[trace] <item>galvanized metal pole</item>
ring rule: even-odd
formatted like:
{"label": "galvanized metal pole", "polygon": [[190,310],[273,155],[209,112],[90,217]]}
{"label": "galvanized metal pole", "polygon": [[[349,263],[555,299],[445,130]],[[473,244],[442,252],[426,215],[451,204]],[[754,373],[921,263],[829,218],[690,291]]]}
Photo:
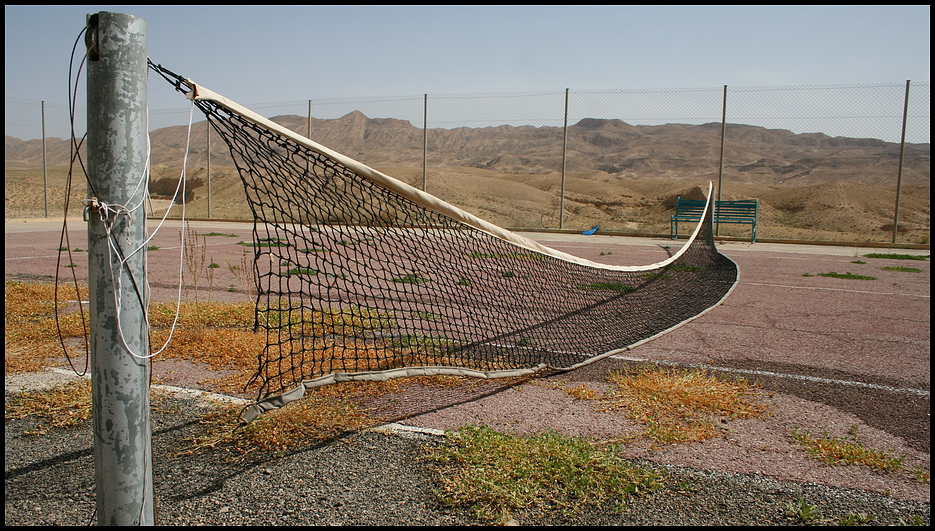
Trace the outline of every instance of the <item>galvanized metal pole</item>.
{"label": "galvanized metal pole", "polygon": [[41,102],[41,123],[42,145],[43,184],[44,200],[44,214],[47,219],[49,215],[48,186],[47,167],[47,154],[46,143],[45,120],[45,103],[43,99]]}
{"label": "galvanized metal pole", "polygon": [[125,14],[102,12],[87,17],[88,72],[87,91],[87,139],[89,192],[88,211],[88,243],[91,371],[97,520],[100,525],[154,525],[150,400],[150,376],[148,328],[143,315],[148,301],[144,240],[146,236],[144,202],[147,185],[147,25],[143,19]]}
{"label": "galvanized metal pole", "polygon": [[423,118],[423,157],[422,164],[423,168],[422,183],[422,190],[427,192],[427,105],[428,95],[424,93]]}
{"label": "galvanized metal pole", "polygon": [[[722,185],[724,161],[726,130],[726,108],[727,92],[728,86],[724,85],[723,89],[722,106],[721,134],[720,143],[719,167],[718,176],[718,182],[715,207],[717,206],[717,201],[721,201],[723,185]],[[715,235],[719,235],[719,222],[715,228]]]}
{"label": "galvanized metal pole", "polygon": [[564,229],[565,200],[567,149],[568,115],[569,91],[567,87],[565,91],[564,112],[563,139],[562,160],[561,194],[560,203],[560,219],[559,230]]}
{"label": "galvanized metal pole", "polygon": [[898,222],[901,192],[901,185],[903,164],[907,121],[908,105],[910,86],[911,80],[907,80],[905,90],[904,105],[898,166],[896,194],[896,201],[894,211],[892,242],[894,245],[897,241],[898,229]]}

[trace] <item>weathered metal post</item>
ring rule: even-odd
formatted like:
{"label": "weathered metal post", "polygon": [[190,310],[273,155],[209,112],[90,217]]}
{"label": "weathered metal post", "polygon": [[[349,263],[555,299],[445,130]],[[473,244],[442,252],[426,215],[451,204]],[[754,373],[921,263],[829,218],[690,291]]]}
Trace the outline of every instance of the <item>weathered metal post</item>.
{"label": "weathered metal post", "polygon": [[423,139],[422,162],[422,190],[427,192],[427,113],[428,95],[424,93],[423,112]]}
{"label": "weathered metal post", "polygon": [[906,83],[902,124],[897,175],[896,196],[894,211],[892,238],[893,245],[897,242],[899,214],[901,192],[902,174],[904,159],[905,144],[908,109],[909,93],[911,80],[907,80]]}
{"label": "weathered metal post", "polygon": [[[726,106],[728,85],[723,85],[722,108],[721,131],[719,160],[718,181],[715,209],[712,213],[716,211],[717,202],[721,201],[723,186],[723,175],[726,133]],[[719,222],[715,226],[714,234],[719,236]]]}
{"label": "weathered metal post", "polygon": [[567,162],[567,148],[568,118],[569,89],[565,88],[564,110],[563,133],[562,162],[561,179],[559,227],[560,230],[564,229],[565,204],[566,184]]}
{"label": "weathered metal post", "polygon": [[[41,123],[42,145],[43,186],[44,198],[44,214],[47,219],[49,216],[48,183],[47,160],[47,150],[45,124],[45,103],[44,99],[41,103]],[[67,218],[67,212],[65,214]]]}
{"label": "weathered metal post", "polygon": [[87,88],[87,136],[89,196],[87,212],[88,226],[91,372],[97,520],[100,525],[154,525],[150,403],[149,396],[150,375],[148,330],[144,314],[148,300],[144,243],[146,235],[144,203],[147,186],[147,54],[146,21],[131,15],[103,12],[87,16],[88,75]]}

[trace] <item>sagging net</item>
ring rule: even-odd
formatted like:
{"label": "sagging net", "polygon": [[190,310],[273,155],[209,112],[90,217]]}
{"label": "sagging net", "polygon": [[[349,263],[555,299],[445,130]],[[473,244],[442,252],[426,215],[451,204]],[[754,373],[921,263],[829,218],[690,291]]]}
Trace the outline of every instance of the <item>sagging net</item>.
{"label": "sagging net", "polygon": [[568,370],[627,349],[681,325],[720,303],[737,283],[737,266],[715,249],[710,215],[706,215],[687,244],[668,260],[645,267],[607,266],[575,258],[486,223],[437,199],[319,145],[162,68],[153,67],[193,100],[230,148],[255,218],[256,327],[265,331],[267,339],[254,379],[260,383],[257,402],[243,413],[244,421],[301,397],[308,388],[337,381],[431,374],[456,374],[491,377],[527,374],[545,369]]}

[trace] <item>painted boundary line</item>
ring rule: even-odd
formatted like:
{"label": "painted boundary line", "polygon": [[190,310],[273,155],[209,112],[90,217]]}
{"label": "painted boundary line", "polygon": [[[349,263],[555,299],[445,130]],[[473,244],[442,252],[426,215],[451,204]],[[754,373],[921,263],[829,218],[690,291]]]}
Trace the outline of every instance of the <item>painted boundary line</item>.
{"label": "painted boundary line", "polygon": [[[617,355],[609,358],[618,360],[671,366],[688,367],[714,371],[791,379],[820,383],[852,386],[884,391],[930,397],[930,391],[912,388],[897,387],[853,381],[833,379],[768,371],[721,367],[698,363],[683,363]],[[161,390],[185,397],[210,401],[229,402],[236,405],[248,405],[253,401],[213,392],[167,385],[152,385],[153,389]],[[406,437],[438,437],[445,436],[445,430],[389,422],[364,430]],[[58,368],[49,368],[48,372],[59,375],[81,378],[72,371]]]}
{"label": "painted boundary line", "polygon": [[[240,406],[246,406],[252,404],[253,400],[240,398],[220,393],[160,384],[153,384],[151,389],[206,402],[216,402],[229,403]],[[431,428],[406,425],[394,422],[388,422],[364,430],[413,438],[442,437],[446,435],[445,430]],[[45,372],[49,373],[55,381],[49,381],[40,383],[32,382],[21,389],[26,391],[53,386],[64,381],[84,378],[89,380],[90,374],[82,376],[68,369],[56,368],[48,368]],[[17,385],[14,380],[11,384],[10,391],[14,392]],[[41,373],[35,373],[41,378]]]}
{"label": "painted boundary line", "polygon": [[624,356],[611,356],[611,358],[625,361],[649,363],[668,366],[687,367],[724,372],[793,379],[819,383],[842,385],[880,390],[897,393],[912,394],[923,396],[930,396],[930,391],[920,389],[888,386],[855,381],[832,379],[803,375],[799,375],[758,370],[721,367],[698,363],[683,363]]}
{"label": "painted boundary line", "polygon": [[861,290],[855,290],[839,288],[834,288],[810,286],[797,286],[750,282],[745,282],[741,281],[739,285],[746,285],[781,288],[796,289],[822,290],[867,294],[881,295],[890,296],[902,296],[926,298],[930,298],[930,295],[926,294],[893,293],[883,292],[877,292]]}

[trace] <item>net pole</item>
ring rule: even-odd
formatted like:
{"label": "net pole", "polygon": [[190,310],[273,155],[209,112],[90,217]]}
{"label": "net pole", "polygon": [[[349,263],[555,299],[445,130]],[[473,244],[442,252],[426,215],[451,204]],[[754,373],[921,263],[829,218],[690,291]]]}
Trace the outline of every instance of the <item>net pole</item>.
{"label": "net pole", "polygon": [[96,509],[98,525],[154,525],[151,430],[149,395],[150,374],[148,328],[143,314],[147,303],[145,249],[140,250],[146,237],[144,201],[147,183],[147,44],[145,19],[125,14],[102,12],[87,16],[86,42],[88,49],[87,106],[88,185],[88,247],[93,450],[95,467]]}

